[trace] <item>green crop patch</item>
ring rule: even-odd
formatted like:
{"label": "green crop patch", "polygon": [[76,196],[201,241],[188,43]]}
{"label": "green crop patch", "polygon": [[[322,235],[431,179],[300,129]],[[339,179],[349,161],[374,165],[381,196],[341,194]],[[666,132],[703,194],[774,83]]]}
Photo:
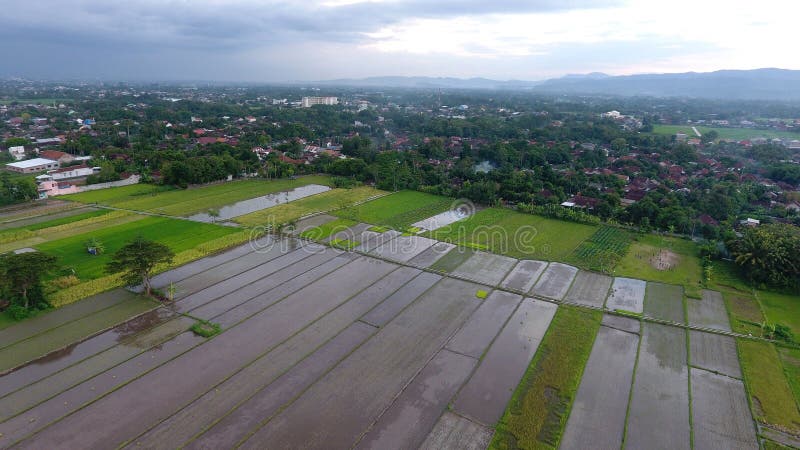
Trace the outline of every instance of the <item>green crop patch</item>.
{"label": "green crop patch", "polygon": [[328,242],[333,247],[345,250],[351,250],[355,248],[360,245],[360,241],[354,241],[346,239],[334,239]]}
{"label": "green crop patch", "polygon": [[489,448],[494,450],[529,449],[553,449],[558,447],[580,380],[583,369],[587,361],[601,322],[602,313],[566,306],[560,306],[548,330],[498,426]]}
{"label": "green crop patch", "polygon": [[[137,221],[103,228],[40,244],[35,246],[38,250],[59,257],[58,264],[75,275],[83,281],[103,276],[105,265],[112,257],[114,253],[137,235],[166,244],[176,253],[193,248],[205,242],[241,231],[235,228],[175,219],[156,217],[148,217]],[[103,243],[105,250],[101,255],[89,255],[85,244],[92,237]]]}
{"label": "green crop patch", "polygon": [[791,386],[775,345],[771,343],[739,339],[738,343],[740,360],[748,392],[751,398],[751,405],[754,418],[760,422],[772,425],[795,434],[800,432],[800,413],[798,409],[797,388]]}
{"label": "green crop patch", "polygon": [[347,219],[336,219],[316,227],[311,228],[299,234],[303,238],[313,240],[321,240],[340,232],[344,231],[358,223]]}
{"label": "green crop patch", "polygon": [[476,297],[480,299],[486,299],[488,295],[488,292],[484,290],[478,290],[476,293]]}
{"label": "green crop patch", "polygon": [[[416,191],[402,191],[379,198],[355,207],[355,219],[363,222],[411,232],[409,228],[412,224],[448,210],[453,203],[452,199]],[[333,213],[343,217],[344,211]]]}
{"label": "green crop patch", "polygon": [[615,275],[665,283],[683,285],[687,296],[693,298],[700,298],[702,286],[701,280],[702,274],[698,245],[691,241],[669,237],[647,234],[638,237],[630,246],[629,250],[616,266],[614,271]]}
{"label": "green crop patch", "polygon": [[125,209],[177,216],[185,216],[214,209],[240,201],[311,184],[330,185],[330,179],[325,176],[308,176],[292,180],[286,179],[269,181],[265,180],[242,180],[185,189],[140,184],[63,196],[64,199],[87,203],[95,203]]}
{"label": "green crop patch", "polygon": [[564,261],[585,240],[594,234],[597,226],[574,223],[527,214],[501,208],[488,208],[478,212],[470,217],[428,233],[430,237],[455,244],[493,252],[521,259],[539,259],[553,261]]}
{"label": "green crop patch", "polygon": [[221,327],[219,324],[203,320],[194,323],[190,328],[193,333],[197,335],[205,338],[209,338],[221,332]]}
{"label": "green crop patch", "polygon": [[615,227],[607,226],[601,226],[590,238],[584,241],[573,251],[567,260],[577,265],[592,270],[608,273],[612,270],[619,260],[625,256],[632,240],[632,236],[629,232]]}

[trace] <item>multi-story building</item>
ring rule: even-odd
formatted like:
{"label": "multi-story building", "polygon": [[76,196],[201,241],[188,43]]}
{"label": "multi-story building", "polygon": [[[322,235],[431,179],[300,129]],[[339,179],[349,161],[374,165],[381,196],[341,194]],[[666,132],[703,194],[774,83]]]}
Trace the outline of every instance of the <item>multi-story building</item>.
{"label": "multi-story building", "polygon": [[301,102],[302,106],[307,108],[316,105],[338,105],[338,97],[303,97]]}

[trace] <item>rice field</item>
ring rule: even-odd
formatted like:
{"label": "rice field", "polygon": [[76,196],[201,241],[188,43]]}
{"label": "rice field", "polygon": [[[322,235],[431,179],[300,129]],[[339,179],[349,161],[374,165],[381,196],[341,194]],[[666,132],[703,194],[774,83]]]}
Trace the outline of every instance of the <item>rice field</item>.
{"label": "rice field", "polygon": [[581,243],[568,258],[569,261],[579,266],[601,272],[610,273],[616,265],[619,260],[625,256],[632,240],[631,234],[627,231],[615,227],[605,226],[601,226],[591,237]]}
{"label": "rice field", "polygon": [[85,192],[61,196],[60,199],[89,204],[97,204],[124,209],[176,216],[184,216],[204,212],[240,201],[311,184],[330,185],[329,178],[324,176],[306,176],[292,180],[286,179],[270,181],[262,180],[240,180],[224,183],[180,189],[170,187],[140,184]]}
{"label": "rice field", "polygon": [[334,212],[335,215],[350,216],[359,221],[379,226],[389,227],[398,230],[405,230],[414,223],[418,221],[448,210],[453,202],[453,199],[415,191],[401,191],[363,204],[353,208],[353,211]]}

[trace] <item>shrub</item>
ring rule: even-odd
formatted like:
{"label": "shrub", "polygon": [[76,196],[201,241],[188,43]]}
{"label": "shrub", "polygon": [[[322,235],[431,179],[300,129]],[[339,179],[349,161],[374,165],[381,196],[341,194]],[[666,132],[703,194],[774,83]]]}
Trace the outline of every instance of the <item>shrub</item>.
{"label": "shrub", "polygon": [[197,335],[205,338],[209,338],[221,332],[221,327],[219,324],[203,320],[201,320],[193,324],[190,328],[191,331]]}

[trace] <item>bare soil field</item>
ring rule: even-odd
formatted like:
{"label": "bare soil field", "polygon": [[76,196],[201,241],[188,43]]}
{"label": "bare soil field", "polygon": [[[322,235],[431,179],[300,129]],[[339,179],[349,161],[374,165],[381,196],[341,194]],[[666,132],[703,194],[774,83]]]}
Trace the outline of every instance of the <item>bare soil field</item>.
{"label": "bare soil field", "polygon": [[692,366],[698,367],[712,372],[719,373],[735,378],[741,379],[742,375],[739,362],[735,338],[717,334],[703,332],[695,330],[690,330],[690,359]]}
{"label": "bare soil field", "polygon": [[503,281],[501,285],[506,288],[512,289],[518,291],[528,293],[532,288],[546,268],[548,263],[546,261],[526,260],[520,260],[514,268]]}
{"label": "bare soil field", "polygon": [[463,276],[475,281],[492,285],[498,285],[518,262],[516,259],[479,251],[474,254],[462,264],[451,272],[455,275]]}

